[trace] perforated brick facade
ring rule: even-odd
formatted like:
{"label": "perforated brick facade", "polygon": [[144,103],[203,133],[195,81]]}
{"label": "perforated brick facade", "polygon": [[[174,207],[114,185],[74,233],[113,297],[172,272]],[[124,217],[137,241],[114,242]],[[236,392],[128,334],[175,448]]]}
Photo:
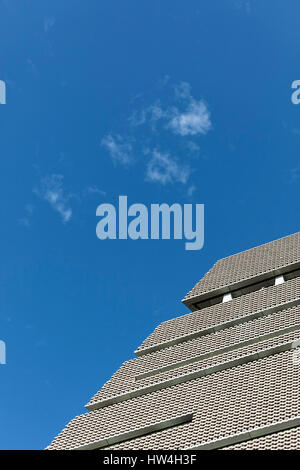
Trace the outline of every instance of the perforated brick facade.
{"label": "perforated brick facade", "polygon": [[[50,445],[48,449],[278,449],[300,449],[300,358],[298,342],[300,334],[300,234],[298,233],[218,261],[187,295],[183,301],[193,312],[160,324],[137,350],[135,359],[127,361],[87,403],[88,412],[74,418]],[[235,292],[235,298],[223,304],[222,295],[226,292]],[[218,298],[219,303],[201,308],[201,301]],[[283,274],[285,282],[275,286],[275,277]]]}

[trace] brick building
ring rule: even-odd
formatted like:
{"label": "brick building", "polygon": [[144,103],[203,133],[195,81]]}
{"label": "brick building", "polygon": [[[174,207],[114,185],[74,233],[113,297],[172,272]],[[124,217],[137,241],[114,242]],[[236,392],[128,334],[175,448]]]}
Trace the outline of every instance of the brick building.
{"label": "brick building", "polygon": [[137,357],[126,362],[91,399],[86,406],[88,412],[73,419],[53,441],[48,449],[270,449],[300,449],[300,348],[297,341],[300,337],[300,232],[220,260],[211,269],[184,298],[183,303],[193,312],[160,324],[135,352]]}

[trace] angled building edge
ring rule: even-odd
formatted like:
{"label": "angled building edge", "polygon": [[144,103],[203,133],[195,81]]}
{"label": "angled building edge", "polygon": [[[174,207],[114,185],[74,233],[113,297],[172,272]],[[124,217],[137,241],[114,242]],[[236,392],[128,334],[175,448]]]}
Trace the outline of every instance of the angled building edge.
{"label": "angled building edge", "polygon": [[219,260],[192,289],[182,301],[192,312],[160,324],[135,352],[137,357],[124,363],[105,385],[86,403],[87,412],[72,419],[46,449],[54,449],[144,449],[148,450],[219,449],[300,449],[300,232]]}

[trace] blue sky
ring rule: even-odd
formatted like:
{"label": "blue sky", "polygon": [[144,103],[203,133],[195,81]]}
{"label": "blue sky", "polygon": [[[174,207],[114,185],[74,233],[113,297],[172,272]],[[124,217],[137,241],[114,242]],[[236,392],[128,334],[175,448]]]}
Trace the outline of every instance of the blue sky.
{"label": "blue sky", "polygon": [[[299,1],[221,0],[172,0],[144,2],[137,0],[46,1],[0,0],[0,77],[7,85],[7,105],[0,105],[1,186],[0,338],[7,344],[7,365],[1,365],[0,449],[43,449],[69,420],[85,411],[84,405],[122,363],[133,356],[133,351],[160,322],[188,312],[180,300],[217,259],[291,233],[299,231],[300,135],[300,107],[291,103],[291,82],[300,78]],[[99,240],[96,236],[96,207],[105,202],[117,205],[118,195],[127,195],[129,203],[205,203],[205,245],[201,251],[185,251],[183,240]]]}

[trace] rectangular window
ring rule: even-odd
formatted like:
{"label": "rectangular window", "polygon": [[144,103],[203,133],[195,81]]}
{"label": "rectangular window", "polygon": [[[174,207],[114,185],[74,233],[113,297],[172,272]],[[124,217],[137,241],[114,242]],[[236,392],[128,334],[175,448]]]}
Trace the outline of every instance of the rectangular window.
{"label": "rectangular window", "polygon": [[232,300],[232,295],[231,293],[227,293],[225,294],[224,294],[222,302],[224,303]]}

